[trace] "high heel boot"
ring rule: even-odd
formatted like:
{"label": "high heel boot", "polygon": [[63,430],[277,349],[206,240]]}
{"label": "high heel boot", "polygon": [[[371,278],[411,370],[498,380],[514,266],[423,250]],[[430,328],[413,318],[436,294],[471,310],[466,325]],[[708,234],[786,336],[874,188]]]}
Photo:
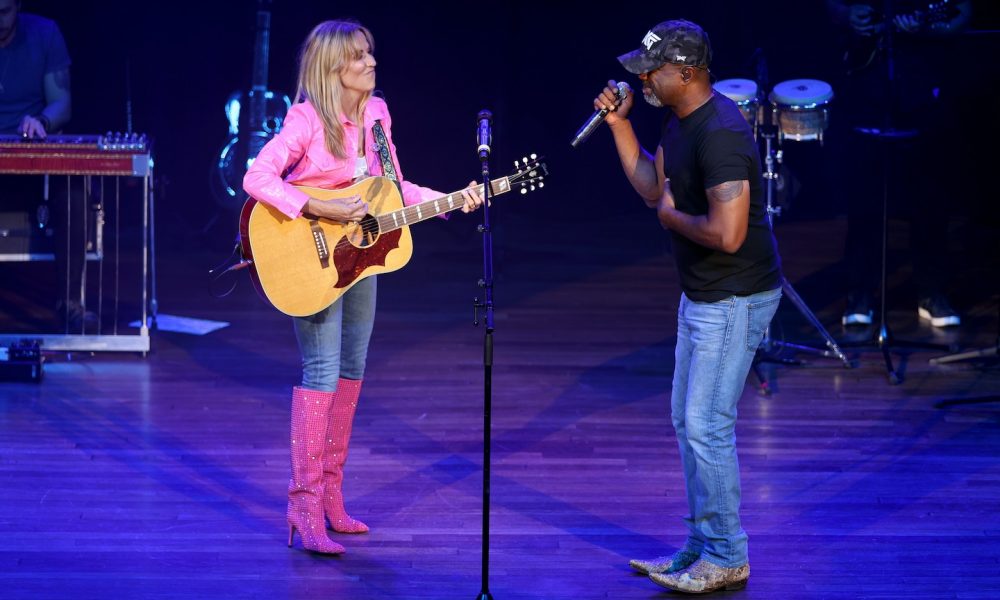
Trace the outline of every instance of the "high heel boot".
{"label": "high heel boot", "polygon": [[327,441],[323,456],[323,508],[331,528],[340,533],[364,533],[369,530],[366,524],[349,516],[344,507],[342,488],[343,480],[343,469],[346,462],[353,421],[363,381],[340,378],[328,416]]}
{"label": "high heel boot", "polygon": [[345,548],[329,539],[324,524],[322,492],[322,464],[328,415],[333,399],[333,393],[295,387],[292,394],[290,451],[291,473],[288,490],[287,520],[289,528],[288,546],[292,546],[294,534],[298,530],[304,548],[314,552],[329,554],[339,554],[345,552]]}

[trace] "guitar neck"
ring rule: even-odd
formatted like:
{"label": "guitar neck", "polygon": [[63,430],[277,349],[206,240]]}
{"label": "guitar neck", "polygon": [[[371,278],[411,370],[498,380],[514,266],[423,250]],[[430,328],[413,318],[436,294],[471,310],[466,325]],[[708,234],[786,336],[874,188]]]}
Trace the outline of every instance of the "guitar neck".
{"label": "guitar neck", "polygon": [[[385,233],[443,214],[459,209],[464,206],[465,201],[460,191],[440,197],[383,214],[377,217],[380,232]],[[490,181],[491,197],[511,191],[509,176]],[[482,196],[484,185],[478,185],[475,189]]]}
{"label": "guitar neck", "polygon": [[270,18],[270,12],[266,10],[258,10],[257,17],[257,29],[255,43],[255,49],[253,62],[252,85],[252,89],[256,91],[263,91],[267,89],[268,69]]}

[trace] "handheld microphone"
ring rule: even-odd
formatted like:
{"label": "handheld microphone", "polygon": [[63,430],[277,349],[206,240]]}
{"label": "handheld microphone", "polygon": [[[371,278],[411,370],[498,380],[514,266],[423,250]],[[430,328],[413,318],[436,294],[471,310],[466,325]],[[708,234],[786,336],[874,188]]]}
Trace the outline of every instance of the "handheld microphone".
{"label": "handheld microphone", "polygon": [[[571,146],[576,148],[589,137],[604,120],[610,111],[606,108],[595,112],[585,124],[580,128],[571,142]],[[620,82],[617,84],[616,99],[616,107],[620,104],[630,90],[630,86],[625,82]]]}
{"label": "handheld microphone", "polygon": [[481,161],[487,161],[491,150],[491,129],[492,113],[487,110],[483,110],[478,113],[477,118],[478,125],[477,130],[478,153]]}

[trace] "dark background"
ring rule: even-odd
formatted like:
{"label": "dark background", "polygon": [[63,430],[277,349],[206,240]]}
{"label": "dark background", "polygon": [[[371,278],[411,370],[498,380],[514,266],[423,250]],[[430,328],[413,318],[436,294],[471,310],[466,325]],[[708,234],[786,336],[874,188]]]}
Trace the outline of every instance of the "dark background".
{"label": "dark background", "polygon": [[[614,57],[637,47],[646,30],[661,20],[682,17],[698,22],[711,34],[715,58],[712,69],[718,79],[756,76],[752,55],[758,47],[766,58],[771,86],[786,79],[813,78],[830,82],[836,91],[841,78],[841,36],[829,22],[822,1],[736,2],[713,0],[694,3],[617,3],[602,9],[573,2],[441,2],[385,3],[273,2],[269,88],[293,94],[297,52],[308,31],[320,20],[353,16],[373,30],[379,83],[394,116],[394,134],[406,178],[443,191],[452,191],[479,174],[474,133],[476,112],[486,107],[495,113],[493,175],[506,173],[511,160],[532,151],[546,156],[552,174],[545,193],[530,201],[502,203],[497,211],[530,213],[542,219],[599,219],[610,213],[645,211],[622,175],[607,131],[599,131],[581,149],[571,150],[568,140],[592,111],[591,101],[607,79],[620,77],[639,84],[621,68]],[[72,58],[74,116],[68,131],[90,134],[125,129],[127,90],[130,86],[135,129],[155,138],[158,233],[184,244],[161,244],[161,257],[188,247],[226,248],[236,230],[235,215],[219,214],[209,190],[210,167],[228,137],[223,105],[231,92],[249,89],[257,3],[252,0],[216,2],[55,2],[24,0],[22,10],[55,18],[65,35]],[[977,222],[993,215],[988,176],[996,160],[998,71],[996,64],[1000,36],[991,32],[965,35],[947,77],[957,82],[963,110],[954,116],[956,146],[940,150],[961,157],[966,172],[942,174],[956,181],[956,195],[944,204]],[[784,219],[828,217],[843,213],[839,184],[852,175],[839,169],[835,152],[842,119],[834,99],[828,144],[792,143],[785,152],[795,195]],[[663,113],[638,102],[632,117],[645,147],[654,148]],[[974,30],[997,29],[993,2],[975,2]]]}

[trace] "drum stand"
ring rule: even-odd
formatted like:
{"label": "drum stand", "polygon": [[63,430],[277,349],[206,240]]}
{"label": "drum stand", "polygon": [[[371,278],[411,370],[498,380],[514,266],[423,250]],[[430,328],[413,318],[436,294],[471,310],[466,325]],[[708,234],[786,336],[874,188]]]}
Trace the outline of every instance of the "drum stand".
{"label": "drum stand", "polygon": [[[760,367],[760,363],[767,362],[798,366],[804,364],[800,360],[780,357],[781,350],[787,347],[797,352],[804,352],[827,358],[835,358],[840,360],[846,369],[854,366],[833,338],[783,275],[781,281],[783,295],[791,300],[799,311],[823,337],[826,343],[826,349],[812,347],[775,340],[770,336],[771,330],[770,325],[766,330],[757,351],[752,368],[760,383],[760,390],[765,394],[770,394],[770,386]],[[774,147],[776,128],[770,125],[762,125],[759,131],[765,142],[765,171],[763,175],[765,182],[766,210],[769,226],[773,229],[773,218],[780,215],[781,207],[775,205],[776,186],[779,175],[775,167],[776,163],[780,163],[781,157],[780,150],[776,151]]]}

